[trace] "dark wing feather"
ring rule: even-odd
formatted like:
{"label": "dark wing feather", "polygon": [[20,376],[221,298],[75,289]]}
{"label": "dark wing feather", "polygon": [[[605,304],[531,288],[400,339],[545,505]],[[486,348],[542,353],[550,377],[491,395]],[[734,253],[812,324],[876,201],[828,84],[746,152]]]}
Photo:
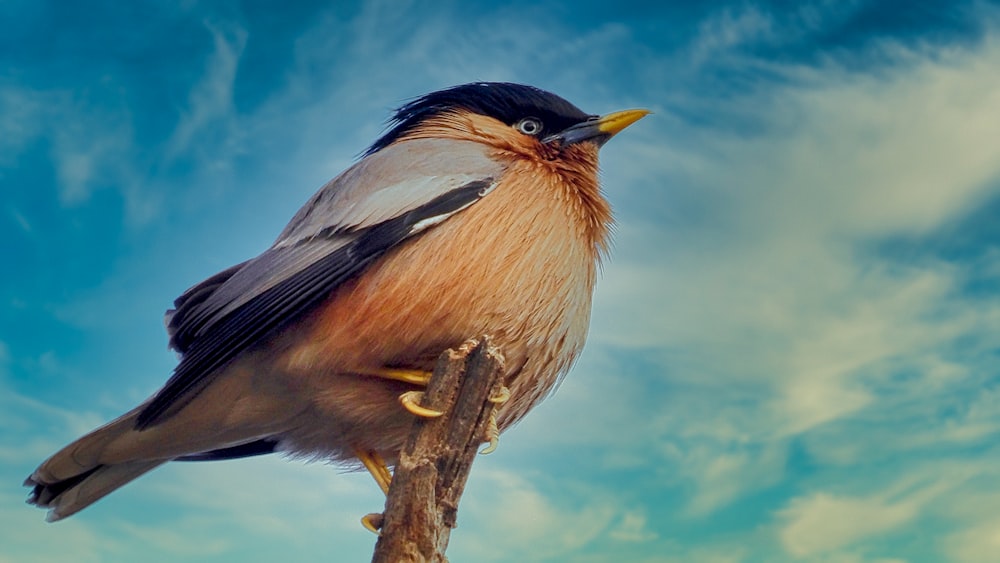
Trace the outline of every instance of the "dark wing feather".
{"label": "dark wing feather", "polygon": [[[449,175],[442,169],[435,184],[418,175],[416,184],[425,190],[421,203],[371,225],[357,216],[382,218],[378,210],[365,207],[368,202],[383,207],[384,192],[396,188],[379,185],[368,189],[372,196],[367,199],[358,194],[357,186],[339,187],[336,179],[310,201],[308,214],[300,213],[275,245],[259,257],[211,278],[184,294],[170,324],[177,347],[183,354],[174,374],[137,417],[136,427],[140,429],[157,424],[184,406],[214,379],[215,374],[238,355],[311,310],[340,285],[358,274],[393,247],[472,204],[491,190],[500,171],[497,164],[483,156],[477,179],[455,186],[456,178],[468,179],[466,171]],[[323,191],[338,189],[354,198],[354,213],[341,214],[340,223],[323,225],[320,215],[327,212],[316,204]],[[304,237],[288,237],[297,221]],[[482,151],[466,143],[455,149],[459,152],[471,150]],[[374,178],[382,179],[393,176],[373,169]],[[336,207],[337,199],[327,194],[325,204]],[[471,155],[463,153],[461,161],[467,163]],[[439,155],[437,166],[448,165]],[[378,158],[381,152],[366,159]]]}
{"label": "dark wing feather", "polygon": [[233,266],[213,276],[190,288],[174,301],[174,309],[168,310],[165,316],[165,324],[168,332],[170,348],[182,353],[186,351],[196,332],[203,326],[203,322],[193,321],[187,317],[189,313],[199,310],[199,305],[203,304],[209,297],[235,274],[248,263],[244,262]]}
{"label": "dark wing feather", "polygon": [[194,454],[187,455],[176,458],[172,461],[214,461],[236,459],[270,454],[277,451],[280,441],[272,438],[265,438],[256,441]]}

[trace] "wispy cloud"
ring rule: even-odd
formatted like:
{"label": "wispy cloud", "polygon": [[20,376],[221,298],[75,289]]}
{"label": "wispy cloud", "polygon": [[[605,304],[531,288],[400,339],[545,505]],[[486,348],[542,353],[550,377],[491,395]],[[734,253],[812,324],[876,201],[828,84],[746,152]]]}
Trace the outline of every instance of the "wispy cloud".
{"label": "wispy cloud", "polygon": [[[993,46],[982,51],[957,53],[946,63],[910,54],[889,81],[850,72],[830,72],[825,79],[810,73],[808,85],[782,86],[737,103],[756,113],[770,107],[768,132],[750,136],[681,131],[662,140],[685,150],[659,178],[662,185],[679,187],[678,203],[691,196],[713,211],[696,226],[678,222],[654,225],[640,221],[636,226],[622,220],[614,266],[600,287],[593,340],[600,345],[638,349],[662,344],[701,356],[714,376],[741,378],[750,375],[765,383],[785,382],[792,393],[797,385],[837,385],[855,407],[842,409],[846,415],[867,402],[862,388],[840,387],[860,375],[861,369],[887,359],[927,351],[928,344],[945,344],[977,322],[955,297],[956,271],[943,264],[903,267],[867,253],[867,246],[892,233],[926,232],[954,220],[996,191],[1000,159],[987,138],[1000,134],[990,116],[1000,104],[994,97],[1000,86],[984,69],[1000,61],[1000,49]],[[790,430],[808,428],[811,423],[789,419]]]}
{"label": "wispy cloud", "polygon": [[698,35],[690,46],[692,61],[695,65],[702,64],[715,55],[724,54],[734,48],[769,40],[775,35],[774,22],[770,14],[753,5],[749,4],[739,9],[726,7],[701,23]]}
{"label": "wispy cloud", "polygon": [[241,56],[247,41],[247,31],[235,23],[215,23],[205,22],[205,26],[212,36],[213,50],[208,54],[200,77],[190,90],[187,107],[181,108],[181,116],[165,148],[163,157],[167,162],[194,150],[203,150],[212,154],[229,154],[234,149],[225,147],[238,146],[241,135],[238,128],[238,117],[235,113],[234,102],[234,85]]}
{"label": "wispy cloud", "polygon": [[4,543],[0,548],[0,562],[7,563],[57,561],[66,557],[66,545],[73,545],[73,559],[82,563],[98,563],[107,560],[107,555],[116,552],[121,545],[118,539],[102,535],[85,522],[67,522],[66,526],[53,527],[40,518],[27,522],[25,516],[26,510],[22,498],[5,493],[0,493],[0,526],[7,530],[17,530],[17,534],[4,534]]}
{"label": "wispy cloud", "polygon": [[[899,262],[874,250],[884,238],[908,233],[931,237],[999,193],[1000,153],[988,139],[997,137],[1000,82],[985,69],[1000,63],[1000,45],[990,41],[972,48],[940,52],[881,45],[896,64],[876,71],[840,66],[832,59],[822,69],[768,64],[782,79],[726,101],[730,107],[758,125],[754,130],[692,127],[667,115],[644,145],[667,146],[666,157],[650,163],[652,151],[637,150],[619,158],[614,170],[642,170],[655,176],[642,183],[670,194],[661,201],[644,194],[623,210],[614,259],[598,291],[591,344],[640,361],[648,378],[665,383],[662,404],[637,403],[656,410],[651,424],[638,416],[614,427],[640,428],[655,440],[666,474],[695,485],[685,505],[692,515],[713,514],[753,491],[767,490],[795,476],[787,469],[791,450],[803,438],[809,455],[830,464],[856,464],[901,448],[948,449],[964,436],[978,445],[994,436],[996,419],[982,414],[997,382],[988,365],[990,338],[1000,314],[1000,302],[984,294],[966,295],[960,289],[970,264],[959,262]],[[850,510],[863,505],[894,528],[908,524],[918,508],[886,501],[833,496],[817,491],[797,514],[806,523],[813,507]],[[575,408],[605,410],[608,396],[640,384],[630,383],[571,400]],[[589,380],[612,376],[613,366],[589,363],[570,376]],[[927,414],[937,408],[955,408],[961,415],[944,420]],[[628,435],[609,437],[608,448],[623,451]]]}
{"label": "wispy cloud", "polygon": [[795,500],[783,515],[789,522],[781,533],[782,543],[793,556],[800,557],[833,550],[871,536],[875,536],[904,525],[916,515],[919,507],[911,502],[887,503],[880,499],[854,498],[844,498],[821,493],[816,493],[807,498]]}
{"label": "wispy cloud", "polygon": [[[96,192],[109,189],[118,190],[124,202],[124,218],[129,224],[140,225],[149,221],[158,210],[158,198],[155,193],[143,189],[140,158],[135,150],[135,143],[130,114],[123,108],[92,104],[87,98],[72,91],[58,88],[39,90],[8,83],[0,83],[0,96],[6,107],[0,122],[0,132],[4,138],[0,143],[0,166],[14,167],[25,150],[34,144],[48,146],[60,204],[69,210],[86,204]],[[29,224],[23,214],[16,216],[23,225]],[[10,189],[25,190],[25,186],[8,185]]]}
{"label": "wispy cloud", "polygon": [[652,531],[648,527],[648,519],[646,515],[639,511],[632,511],[623,514],[620,521],[609,533],[610,537],[616,540],[628,542],[646,542],[657,538],[658,534]]}
{"label": "wispy cloud", "polygon": [[953,464],[943,472],[944,466],[925,466],[906,471],[884,489],[867,495],[842,495],[820,491],[792,499],[776,516],[781,523],[779,535],[782,544],[789,554],[799,558],[841,551],[845,547],[861,545],[867,541],[892,532],[925,515],[927,506],[951,494],[973,475],[974,471]]}
{"label": "wispy cloud", "polygon": [[[620,220],[614,256],[599,287],[588,349],[557,395],[504,437],[496,456],[477,463],[452,543],[452,557],[480,560],[607,560],[736,562],[788,558],[839,563],[910,560],[889,547],[895,539],[934,524],[933,546],[947,559],[976,562],[997,550],[995,443],[1000,431],[1000,383],[993,367],[1000,306],[994,292],[965,290],[970,279],[999,280],[996,249],[972,256],[939,256],[921,243],[954,237],[977,207],[1000,198],[1000,46],[995,39],[956,45],[878,37],[847,47],[773,59],[759,53],[831,38],[867,4],[818,2],[782,12],[761,3],[730,4],[700,19],[663,23],[695,30],[690,42],[668,52],[641,39],[640,26],[607,18],[580,28],[539,8],[494,8],[462,14],[377,1],[347,15],[335,9],[311,15],[292,39],[288,65],[246,105],[239,104],[242,70],[252,55],[253,22],[211,15],[194,21],[189,31],[211,37],[204,49],[184,61],[191,87],[174,93],[155,142],[122,104],[99,105],[71,90],[0,82],[0,165],[9,166],[41,139],[47,141],[61,204],[77,211],[105,190],[118,190],[131,221],[171,233],[75,294],[76,307],[58,307],[57,321],[78,331],[108,331],[112,314],[158,314],[163,295],[147,298],[163,266],[188,283],[259,250],[314,188],[343,169],[375,136],[392,105],[434,88],[477,79],[519,80],[552,89],[593,112],[640,104],[657,112],[603,149],[604,179]],[[360,533],[356,517],[379,508],[380,497],[365,477],[275,459],[165,467],[57,528],[27,528],[25,507],[0,511],[10,530],[28,530],[19,546],[54,558],[67,535],[93,560],[152,544],[166,561],[203,545],[205,559],[265,558],[260,546],[281,545],[300,553],[370,554],[372,538]],[[0,422],[6,430],[0,456],[14,480],[63,441],[101,421],[91,401],[74,414],[11,392],[0,379]],[[18,202],[6,219],[28,232],[37,218]],[[187,210],[183,230],[161,222],[165,205]],[[139,396],[134,377],[109,400],[118,406]],[[43,367],[45,357],[16,353],[24,374]],[[103,517],[153,505],[166,508],[119,520]],[[907,254],[886,249],[887,240],[917,241]],[[200,213],[239,188],[208,220]],[[988,8],[978,20],[997,29]],[[123,294],[142,306],[121,307]],[[147,336],[159,344],[159,326]]]}
{"label": "wispy cloud", "polygon": [[[619,511],[610,497],[604,498],[584,495],[568,504],[562,504],[566,497],[557,500],[542,493],[530,477],[507,469],[491,470],[483,468],[476,472],[462,506],[462,522],[476,529],[491,529],[490,535],[455,535],[453,541],[453,557],[481,561],[540,560],[553,559],[558,560],[577,552],[600,535],[607,534]],[[646,533],[640,522],[632,522],[631,526],[640,537]],[[499,536],[505,539],[504,549],[497,549],[496,540]],[[538,476],[538,481],[545,481],[550,478]]]}
{"label": "wispy cloud", "polygon": [[50,133],[53,137],[53,158],[56,168],[61,203],[66,206],[75,206],[87,201],[94,190],[121,184],[128,173],[128,157],[133,145],[130,125],[121,116],[104,113],[95,119],[86,109],[70,102],[50,117],[54,120],[48,124],[53,129]]}
{"label": "wispy cloud", "polygon": [[945,551],[951,561],[966,563],[977,563],[989,560],[1000,551],[1000,518],[988,518],[971,523],[969,527],[948,536],[945,541]]}
{"label": "wispy cloud", "polygon": [[40,122],[39,117],[45,105],[45,101],[35,92],[30,89],[15,87],[0,83],[0,106],[3,110],[0,114],[0,165],[8,166],[14,163],[14,159],[24,147],[28,143],[40,134]]}

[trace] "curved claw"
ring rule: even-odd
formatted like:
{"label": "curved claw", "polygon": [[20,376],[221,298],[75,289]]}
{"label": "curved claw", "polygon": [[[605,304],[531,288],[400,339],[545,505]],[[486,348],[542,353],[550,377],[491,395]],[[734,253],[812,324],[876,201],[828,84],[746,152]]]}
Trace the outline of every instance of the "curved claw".
{"label": "curved claw", "polygon": [[383,458],[375,451],[369,451],[361,449],[355,449],[355,455],[369,472],[379,486],[383,493],[387,495],[391,484],[392,474],[388,468]]}
{"label": "curved claw", "polygon": [[493,453],[497,449],[498,445],[498,438],[491,438],[489,441],[489,445],[478,453],[481,455],[487,455]]}
{"label": "curved claw", "polygon": [[423,392],[417,391],[409,391],[399,395],[399,401],[406,410],[417,416],[425,418],[434,418],[444,415],[442,411],[427,408],[418,404],[423,396]]}
{"label": "curved claw", "polygon": [[421,386],[427,386],[433,373],[422,370],[398,368],[385,368],[368,374],[387,379],[399,381]]}
{"label": "curved claw", "polygon": [[489,398],[488,400],[492,403],[499,405],[506,403],[511,398],[511,394],[510,390],[506,386],[502,386],[499,391],[498,395]]}
{"label": "curved claw", "polygon": [[369,513],[362,517],[361,520],[362,525],[368,530],[377,535],[382,535],[380,530],[383,522],[384,515],[380,513]]}
{"label": "curved claw", "polygon": [[487,440],[489,444],[487,447],[480,451],[480,455],[486,455],[492,453],[497,449],[499,438],[499,431],[495,413],[491,413],[488,421],[487,432]]}

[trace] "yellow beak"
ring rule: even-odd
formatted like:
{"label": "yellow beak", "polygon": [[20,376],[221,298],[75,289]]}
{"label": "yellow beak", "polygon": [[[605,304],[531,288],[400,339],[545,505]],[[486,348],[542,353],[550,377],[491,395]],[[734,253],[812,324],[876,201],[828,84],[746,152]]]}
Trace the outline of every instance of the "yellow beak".
{"label": "yellow beak", "polygon": [[629,109],[615,112],[601,116],[597,121],[598,129],[603,133],[613,136],[650,113],[647,109]]}
{"label": "yellow beak", "polygon": [[543,139],[543,143],[565,146],[585,141],[591,141],[600,146],[612,137],[627,127],[650,113],[647,109],[629,109],[608,114],[590,119],[572,126],[558,133],[549,136]]}

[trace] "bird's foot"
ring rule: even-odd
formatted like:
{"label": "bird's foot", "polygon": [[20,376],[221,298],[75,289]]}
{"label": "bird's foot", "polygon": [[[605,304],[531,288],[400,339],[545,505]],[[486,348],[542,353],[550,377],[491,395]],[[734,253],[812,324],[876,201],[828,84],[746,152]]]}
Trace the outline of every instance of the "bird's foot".
{"label": "bird's foot", "polygon": [[488,399],[490,402],[495,404],[499,406],[506,403],[511,397],[511,393],[508,387],[502,386],[496,396],[493,396]]}
{"label": "bird's foot", "polygon": [[374,451],[368,451],[355,449],[355,455],[362,463],[372,476],[384,494],[387,494],[392,480],[392,474],[381,455]]}
{"label": "bird's foot", "polygon": [[[378,377],[407,383],[423,387],[427,386],[433,373],[424,370],[393,368],[383,368],[368,374]],[[406,410],[415,415],[424,418],[435,418],[441,416],[443,412],[423,407],[419,404],[424,394],[419,391],[410,391],[399,395],[399,401]]]}
{"label": "bird's foot", "polygon": [[[493,453],[497,449],[499,437],[499,430],[497,422],[495,408],[490,414],[486,434],[486,440],[490,444],[478,453],[482,455]],[[511,396],[510,390],[506,386],[502,386],[498,395],[489,398],[490,402],[498,406],[507,402]]]}
{"label": "bird's foot", "polygon": [[[374,451],[368,451],[359,449],[355,449],[355,454],[372,476],[383,492],[387,496],[392,479],[392,474],[381,455]],[[382,525],[382,514],[376,513],[371,513],[361,517],[361,522],[364,527],[373,533],[380,534],[380,529]]]}
{"label": "bird's foot", "polygon": [[369,513],[362,517],[361,520],[362,525],[368,530],[377,535],[381,535],[381,529],[384,519],[384,515],[381,513]]}
{"label": "bird's foot", "polygon": [[409,391],[399,395],[399,401],[406,410],[419,417],[426,418],[434,418],[442,416],[444,412],[424,407],[419,404],[423,397],[424,393],[420,391]]}
{"label": "bird's foot", "polygon": [[489,418],[488,425],[486,432],[487,436],[486,437],[489,445],[479,452],[482,455],[486,455],[492,453],[497,449],[499,437],[499,431],[496,419],[495,413],[491,413]]}

